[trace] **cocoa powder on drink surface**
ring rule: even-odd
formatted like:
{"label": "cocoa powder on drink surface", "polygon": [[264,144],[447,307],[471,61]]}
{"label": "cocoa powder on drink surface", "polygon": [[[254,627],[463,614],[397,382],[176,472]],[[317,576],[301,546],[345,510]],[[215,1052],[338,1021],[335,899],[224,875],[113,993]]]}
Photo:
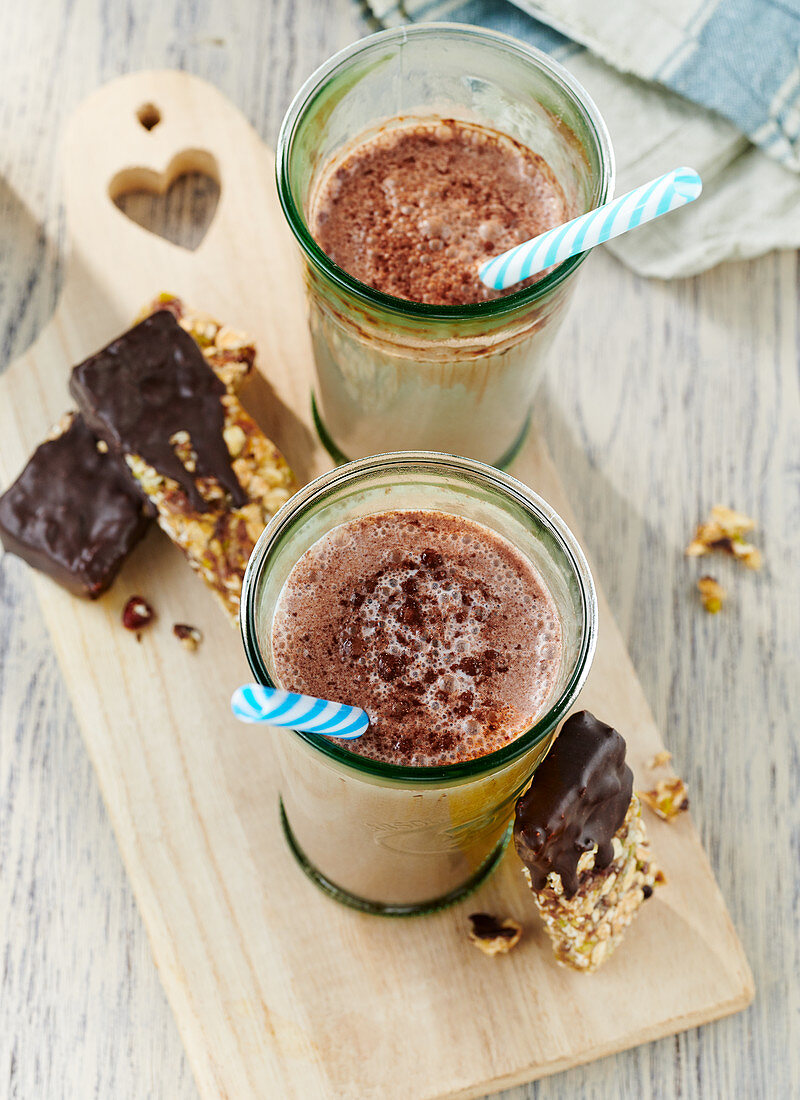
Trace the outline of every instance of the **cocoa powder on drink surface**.
{"label": "cocoa powder on drink surface", "polygon": [[371,718],[368,733],[344,746],[349,750],[390,764],[425,766],[455,763],[486,755],[517,739],[546,707],[561,664],[561,626],[554,600],[532,563],[508,541],[482,524],[439,511],[396,511],[367,516],[336,527],[306,551],[291,572],[280,595],[273,622],[272,651],[275,674],[281,687],[365,708]]}
{"label": "cocoa powder on drink surface", "polygon": [[[451,119],[394,126],[359,144],[324,178],[314,204],[312,232],[320,246],[336,264],[363,283],[392,296],[427,304],[458,305],[481,302],[508,293],[489,290],[476,276],[480,262],[569,219],[568,204],[551,168],[539,155],[509,137],[481,126]],[[512,289],[532,283],[539,275]]]}

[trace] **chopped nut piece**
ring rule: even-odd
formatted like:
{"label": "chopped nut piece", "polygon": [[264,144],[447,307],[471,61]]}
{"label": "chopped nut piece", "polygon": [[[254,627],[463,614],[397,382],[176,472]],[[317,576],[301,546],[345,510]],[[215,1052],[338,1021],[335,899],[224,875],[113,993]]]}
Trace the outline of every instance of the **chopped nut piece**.
{"label": "chopped nut piece", "polygon": [[154,618],[154,612],[150,605],[140,596],[132,596],[126,603],[122,613],[122,623],[125,628],[136,633],[139,641],[141,630],[152,622]]}
{"label": "chopped nut piece", "polygon": [[[643,902],[652,897],[655,887],[665,881],[652,855],[638,799],[633,796],[624,821],[614,838],[613,859],[607,867],[595,868],[597,845],[587,854],[590,859],[581,866],[579,888],[574,897],[566,898],[560,874],[551,872],[543,889],[533,891],[536,907],[544,920],[558,964],[590,974],[613,953]],[[530,871],[525,867],[523,873],[532,887]]]}
{"label": "chopped nut piece", "polygon": [[754,571],[760,570],[762,565],[762,558],[761,553],[758,548],[751,544],[743,541],[733,540],[730,547],[730,552],[748,568]]}
{"label": "chopped nut piece", "polygon": [[179,623],[173,624],[173,633],[179,640],[185,649],[192,651],[196,651],[202,639],[202,633],[196,628],[187,624]]}
{"label": "chopped nut piece", "polygon": [[698,580],[697,585],[699,591],[702,604],[706,611],[712,614],[718,613],[721,609],[727,594],[725,590],[714,578],[709,575],[704,575]]}
{"label": "chopped nut piece", "polygon": [[711,508],[710,518],[712,522],[717,523],[727,537],[735,538],[755,529],[755,521],[749,517],[724,506],[716,505]]}
{"label": "chopped nut piece", "polygon": [[705,522],[698,525],[693,538],[686,550],[686,556],[702,556],[714,550],[721,550],[741,560],[747,567],[756,570],[761,568],[762,561],[760,551],[753,545],[744,540],[743,535],[755,529],[755,523],[750,517],[725,507],[717,505],[712,508],[709,519]]}
{"label": "chopped nut piece", "polygon": [[468,933],[470,941],[474,944],[485,954],[492,956],[499,954],[506,954],[514,948],[522,936],[522,925],[510,918],[504,918],[500,919],[485,913],[472,913],[469,917],[472,926]]}
{"label": "chopped nut piece", "polygon": [[671,779],[659,781],[653,790],[638,792],[640,798],[660,817],[667,822],[689,809],[689,802],[687,789],[682,779],[675,777]]}
{"label": "chopped nut piece", "polygon": [[76,412],[68,412],[62,416],[58,422],[52,426],[50,430],[45,437],[43,442],[55,441],[60,438],[68,432],[72,426],[77,416]]}
{"label": "chopped nut piece", "polygon": [[243,451],[247,441],[247,437],[241,427],[235,424],[224,429],[223,436],[228,450],[232,458],[237,458]]}
{"label": "chopped nut piece", "polygon": [[672,753],[666,750],[662,750],[654,756],[651,759],[648,763],[648,768],[653,769],[668,765],[672,759]]}

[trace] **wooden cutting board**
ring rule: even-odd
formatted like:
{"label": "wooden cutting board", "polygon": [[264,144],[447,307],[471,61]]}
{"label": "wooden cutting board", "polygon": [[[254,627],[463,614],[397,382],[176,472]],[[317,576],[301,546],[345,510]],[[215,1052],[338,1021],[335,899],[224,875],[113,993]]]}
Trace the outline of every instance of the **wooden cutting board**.
{"label": "wooden cutting board", "polygon": [[[271,732],[239,726],[227,711],[231,689],[249,675],[237,634],[169,541],[153,529],[108,595],[93,605],[74,599],[41,576],[34,581],[151,941],[153,953],[203,1097],[404,1098],[475,1097],[739,1011],[754,995],[750,971],[688,814],[668,827],[647,814],[654,847],[668,879],[635,923],[623,947],[598,974],[588,977],[557,968],[513,852],[476,895],[438,915],[402,921],[365,916],[331,902],[304,877],[285,847],[279,823]],[[127,328],[144,302],[163,289],[256,336],[261,376],[246,390],[244,401],[304,480],[330,465],[309,424],[310,355],[298,262],[276,198],[272,155],[238,111],[213,87],[184,73],[152,72],[124,77],[97,91],[75,113],[65,139],[63,165],[70,254],[64,290],[54,317],[36,344],[0,379],[0,471],[5,485],[66,408],[69,367]],[[654,780],[645,763],[663,745],[616,627],[600,592],[601,626],[597,659],[580,702],[623,730],[639,787]],[[136,186],[161,191],[190,167],[216,176],[222,189],[214,220],[197,251],[186,251],[139,227],[116,208],[111,198]],[[526,926],[522,944],[508,957],[487,959],[466,942],[467,914],[477,908],[516,917]],[[532,439],[512,470],[573,522],[558,478],[542,442]],[[120,626],[120,609],[133,592],[148,597],[159,617],[139,643]],[[198,653],[186,653],[171,634],[176,621],[195,623],[206,637]],[[145,103],[157,106],[161,121],[149,131],[138,118]]]}

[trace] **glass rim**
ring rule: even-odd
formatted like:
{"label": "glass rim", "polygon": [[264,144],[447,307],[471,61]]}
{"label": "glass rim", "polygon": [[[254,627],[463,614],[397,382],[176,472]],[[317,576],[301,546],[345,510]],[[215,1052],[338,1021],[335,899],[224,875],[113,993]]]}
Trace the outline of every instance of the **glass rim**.
{"label": "glass rim", "polygon": [[315,241],[292,193],[290,170],[294,140],[301,121],[326,83],[354,58],[392,39],[404,42],[409,38],[441,35],[485,41],[510,50],[542,71],[572,99],[594,140],[601,169],[591,209],[595,209],[611,198],[615,177],[615,162],[609,131],[595,103],[583,86],[567,69],[545,52],[503,33],[467,24],[431,22],[386,29],[365,37],[340,50],[315,70],[299,89],[286,112],[279,131],[275,167],[278,196],[286,219],[306,258],[339,289],[356,298],[363,304],[392,313],[429,321],[475,321],[506,316],[532,306],[571,275],[588,256],[588,251],[564,260],[545,276],[530,286],[495,299],[462,305],[442,305],[414,302],[381,292],[356,279],[332,261]]}
{"label": "glass rim", "polygon": [[331,490],[362,479],[364,475],[394,470],[400,472],[422,467],[443,473],[468,474],[506,495],[546,526],[569,562],[578,581],[581,600],[581,636],[579,654],[564,688],[533,725],[506,746],[482,756],[452,764],[411,766],[386,763],[347,750],[341,745],[317,735],[283,729],[282,734],[294,735],[331,760],[363,775],[414,785],[460,781],[504,768],[541,743],[568,711],[588,676],[597,643],[598,606],[593,579],[584,555],[574,535],[558,513],[534,491],[511,475],[478,461],[444,453],[408,451],[388,453],[355,460],[316,477],[282,505],[262,533],[248,561],[241,594],[240,626],[245,652],[252,674],[265,686],[276,687],[258,646],[256,628],[256,601],[263,572],[272,552],[294,520]]}

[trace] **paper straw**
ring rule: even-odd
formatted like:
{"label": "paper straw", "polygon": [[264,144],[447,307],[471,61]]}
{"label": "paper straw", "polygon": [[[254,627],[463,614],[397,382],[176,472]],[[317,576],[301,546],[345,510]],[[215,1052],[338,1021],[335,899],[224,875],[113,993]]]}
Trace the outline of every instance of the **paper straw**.
{"label": "paper straw", "polygon": [[344,739],[354,739],[361,736],[368,728],[369,720],[367,713],[360,708],[332,702],[305,695],[263,686],[259,684],[247,684],[236,689],[231,698],[231,710],[240,721],[251,723],[261,723]]}
{"label": "paper straw", "polygon": [[686,167],[676,169],[600,207],[552,229],[483,263],[478,272],[481,281],[491,289],[504,290],[529,277],[693,201],[702,193],[702,181],[696,171]]}

